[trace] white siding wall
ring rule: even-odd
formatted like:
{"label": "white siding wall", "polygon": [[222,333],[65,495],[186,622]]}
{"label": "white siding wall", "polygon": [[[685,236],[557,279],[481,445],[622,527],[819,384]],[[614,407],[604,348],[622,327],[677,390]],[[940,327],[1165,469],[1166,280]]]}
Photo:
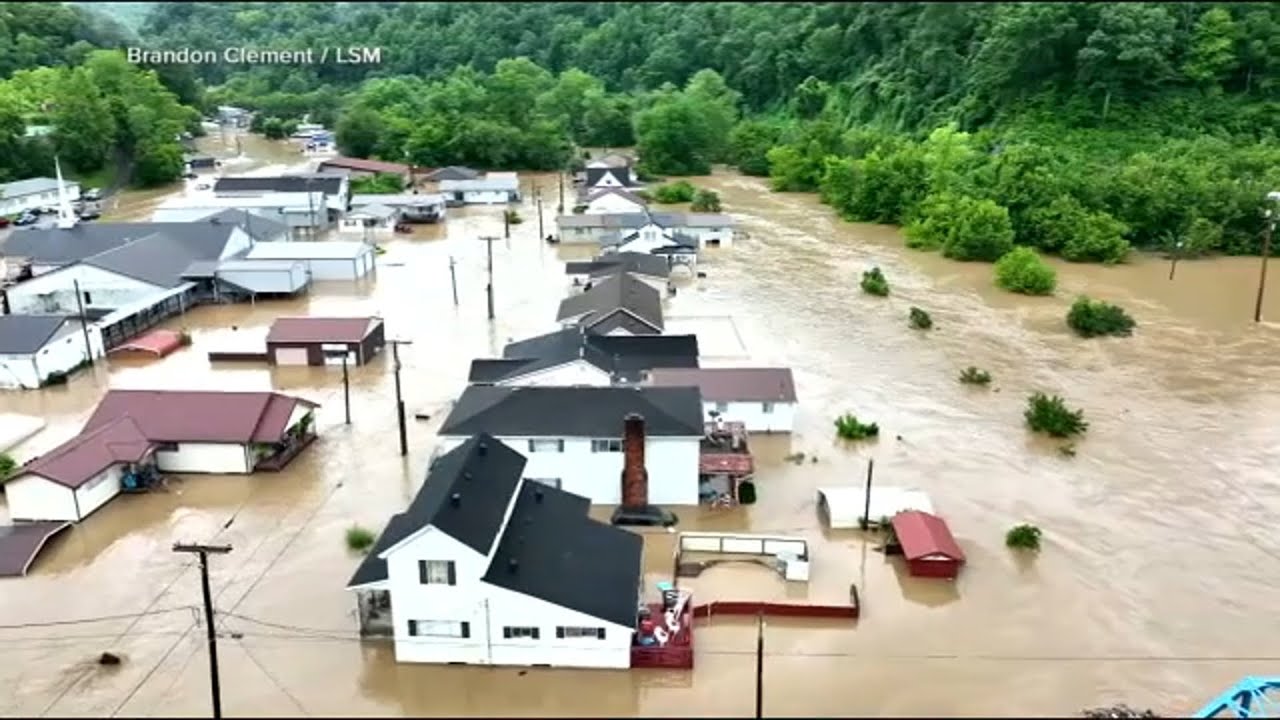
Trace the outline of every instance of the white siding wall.
{"label": "white siding wall", "polygon": [[120,494],[124,465],[113,465],[93,479],[76,489],[75,493],[82,519]]}
{"label": "white siding wall", "polygon": [[558,226],[560,243],[569,245],[578,244],[600,244],[609,233],[605,228],[593,227],[577,227],[559,228]]}
{"label": "white siding wall", "polygon": [[584,214],[634,213],[643,212],[645,206],[625,198],[611,193],[597,198],[588,203]]}
{"label": "white siding wall", "polygon": [[[293,293],[306,286],[308,281],[306,265],[304,262],[296,262],[288,269],[253,269],[241,267],[239,262],[236,267],[217,270],[217,278],[254,292]],[[279,261],[265,261],[273,264]]]}
{"label": "white siding wall", "polygon": [[352,259],[320,259],[304,260],[310,272],[313,280],[353,280],[364,276],[372,267],[372,250],[364,252]]}
{"label": "white siding wall", "polygon": [[[592,444],[589,438],[565,438],[565,452],[530,452],[528,437],[497,437],[527,458],[524,477],[539,479],[560,479],[560,489],[592,499],[592,504],[615,505],[621,503],[621,473],[623,465],[623,452],[591,452]],[[649,476],[649,502],[656,505],[698,505],[699,437],[650,437],[646,439],[646,466]],[[442,453],[466,441],[465,437],[441,436]],[[602,435],[610,435],[615,439],[620,437],[622,430],[620,421],[617,429],[602,429]]]}
{"label": "white siding wall", "polygon": [[[89,353],[85,345],[85,336],[78,321],[72,321],[65,324],[62,334],[35,353],[28,355],[0,355],[0,388],[19,388],[32,389],[37,388],[51,372],[66,372],[84,360]],[[90,347],[95,357],[102,357],[101,334],[92,328],[89,334]]]}
{"label": "white siding wall", "polygon": [[794,424],[795,403],[775,403],[771,413],[764,412],[764,404],[759,402],[730,402],[723,405],[713,402],[704,402],[704,414],[708,422],[712,420],[710,413],[718,410],[722,419],[727,422],[744,422],[747,432],[791,432]]}
{"label": "white siding wall", "polygon": [[[58,202],[57,189],[37,193],[31,193],[15,197],[0,198],[0,215],[18,214],[26,210],[32,210],[43,207],[56,207]],[[80,187],[78,183],[72,182],[64,182],[67,199],[73,203],[80,198]]]}
{"label": "white siding wall", "polygon": [[463,196],[464,202],[470,204],[504,204],[509,202],[509,194],[505,191],[464,191]]}
{"label": "white siding wall", "polygon": [[5,494],[11,519],[18,520],[78,521],[79,517],[76,511],[75,499],[71,489],[35,475],[20,475],[5,482]]}
{"label": "white siding wall", "polygon": [[499,384],[509,386],[572,386],[576,385],[599,386],[611,386],[611,379],[608,374],[583,360],[578,360],[571,363],[549,369],[539,372],[517,377]]}
{"label": "white siding wall", "polygon": [[[543,664],[559,667],[630,668],[630,649],[633,629],[611,623],[531,597],[497,587],[485,585],[488,597],[490,630],[493,636],[492,664],[502,666],[529,666]],[[556,626],[590,628],[605,628],[605,638],[556,638]],[[503,627],[538,627],[540,637],[536,640],[528,638],[508,639],[503,638]]]}
{"label": "white siding wall", "polygon": [[43,274],[12,287],[8,291],[12,314],[64,313],[73,314],[79,312],[75,295],[75,281],[78,281],[86,309],[113,309],[165,291],[166,289],[87,265],[73,265],[60,270]]}
{"label": "white siding wall", "polygon": [[719,246],[723,248],[731,247],[733,240],[733,229],[729,227],[707,228],[700,227],[696,228],[682,228],[679,232],[698,238],[700,247],[706,247],[707,241],[713,239],[719,239],[720,243]]}
{"label": "white siding wall", "polygon": [[169,472],[225,474],[246,474],[252,472],[252,460],[247,445],[227,443],[179,443],[176,451],[161,450],[156,452],[156,463],[160,470]]}
{"label": "white siding wall", "polygon": [[[395,653],[398,662],[488,664],[484,591],[480,579],[487,568],[487,558],[438,530],[429,527],[425,533],[396,548],[386,557],[394,627]],[[470,638],[409,636],[409,620],[470,622]],[[418,560],[450,560],[455,562],[456,585],[422,584],[419,575]]]}
{"label": "white siding wall", "polygon": [[246,233],[242,228],[236,227],[230,234],[219,259],[227,259],[242,253],[250,248],[253,243],[252,237]]}

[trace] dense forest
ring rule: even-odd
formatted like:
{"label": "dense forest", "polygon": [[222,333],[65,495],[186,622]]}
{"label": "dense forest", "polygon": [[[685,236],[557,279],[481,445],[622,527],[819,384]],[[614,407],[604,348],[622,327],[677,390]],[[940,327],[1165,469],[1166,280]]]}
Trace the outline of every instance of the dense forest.
{"label": "dense forest", "polygon": [[[184,102],[205,109],[229,102],[283,121],[310,118],[336,127],[345,153],[433,165],[457,162],[495,168],[554,169],[571,162],[577,147],[636,145],[648,175],[697,175],[725,162],[749,174],[768,175],[776,190],[817,192],[846,219],[902,224],[913,247],[936,248],[957,259],[993,259],[1014,242],[1081,261],[1119,261],[1130,247],[1180,246],[1185,253],[1257,252],[1265,192],[1280,186],[1280,4],[1180,3],[840,3],[491,3],[157,3],[138,32],[151,48],[221,48],[227,45],[296,49],[354,45],[382,48],[381,64],[157,68],[157,80]],[[0,21],[0,59],[14,56],[32,32]],[[84,62],[67,48],[21,55],[20,66]],[[108,41],[65,28],[59,36],[97,46]]]}

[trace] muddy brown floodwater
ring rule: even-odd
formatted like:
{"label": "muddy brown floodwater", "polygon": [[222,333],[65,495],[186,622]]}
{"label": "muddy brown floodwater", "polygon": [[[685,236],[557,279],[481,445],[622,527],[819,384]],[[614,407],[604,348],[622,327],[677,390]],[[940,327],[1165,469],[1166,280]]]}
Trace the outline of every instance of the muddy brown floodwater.
{"label": "muddy brown floodwater", "polygon": [[[760,180],[725,174],[696,181],[714,188],[751,236],[733,248],[707,252],[704,278],[672,299],[669,314],[683,327],[707,326],[703,351],[727,358],[748,351],[755,362],[793,366],[802,402],[795,435],[757,440],[759,504],[718,514],[683,512],[685,529],[737,529],[802,535],[811,542],[815,576],[808,590],[787,589],[764,568],[721,567],[694,581],[700,599],[798,596],[837,601],[857,582],[865,607],[859,623],[770,621],[766,631],[765,712],[770,715],[1061,715],[1112,701],[1184,714],[1244,674],[1273,674],[1280,619],[1269,602],[1277,560],[1270,525],[1280,508],[1276,327],[1249,323],[1256,260],[1184,262],[1170,283],[1164,263],[1142,259],[1118,268],[1061,264],[1059,297],[1029,300],[992,289],[989,266],[959,264],[905,250],[893,229],[842,223],[812,197],[768,193]],[[0,583],[0,712],[9,715],[208,715],[209,700],[197,570],[169,548],[176,541],[227,542],[235,550],[213,560],[213,585],[223,633],[219,653],[226,715],[750,715],[753,705],[754,623],[717,619],[698,628],[696,669],[689,673],[529,670],[396,665],[389,645],[357,640],[353,598],[342,588],[359,560],[345,549],[342,532],[355,522],[376,529],[406,505],[421,482],[441,415],[463,386],[469,358],[497,351],[506,340],[549,330],[565,286],[561,251],[539,242],[531,191],[510,240],[494,244],[497,322],[485,320],[484,234],[503,233],[497,210],[458,210],[440,227],[388,242],[374,284],[318,286],[301,301],[199,309],[168,324],[191,330],[195,344],[161,361],[113,361],[77,376],[66,388],[0,396],[4,411],[43,415],[50,426],[21,450],[40,452],[71,434],[107,387],[277,388],[321,401],[320,440],[285,472],[247,477],[181,476],[170,492],[119,498],[53,543],[27,578]],[[398,456],[391,369],[385,359],[353,371],[352,425],[344,426],[340,374],[328,370],[209,366],[207,350],[254,337],[280,314],[383,313],[391,335],[406,339],[404,387],[410,410],[434,416],[410,423],[410,456]],[[823,531],[814,512],[816,486],[858,482],[874,456],[878,482],[925,487],[970,556],[955,585],[904,578],[855,531]],[[1057,392],[1086,411],[1091,427],[1073,459],[1027,436],[1020,415],[1032,389]],[[1069,336],[1061,322],[1070,297],[1085,292],[1129,306],[1141,325],[1133,339],[1085,341]],[[832,417],[847,409],[881,424],[879,442],[842,448],[833,441]],[[1045,529],[1045,547],[1034,561],[1019,560],[1002,546],[1005,529],[1025,520]],[[648,586],[669,573],[673,536],[646,535]],[[857,276],[872,264],[882,266],[894,288],[887,300],[860,294]],[[988,391],[961,386],[956,373],[970,363],[990,369],[996,380]],[[924,335],[906,327],[911,304],[932,312],[937,329]],[[526,177],[547,189],[547,227],[554,213],[554,179]],[[125,658],[119,667],[100,668],[93,661],[107,649]],[[448,262],[457,259],[459,307],[452,303]],[[795,450],[819,459],[798,467],[781,459]],[[46,623],[103,616],[118,618],[66,626]],[[1280,291],[1267,310],[1280,318]]]}

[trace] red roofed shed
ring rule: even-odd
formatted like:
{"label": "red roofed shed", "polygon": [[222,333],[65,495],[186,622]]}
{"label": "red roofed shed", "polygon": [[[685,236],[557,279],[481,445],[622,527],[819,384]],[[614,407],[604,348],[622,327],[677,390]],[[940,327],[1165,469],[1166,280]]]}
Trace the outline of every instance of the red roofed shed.
{"label": "red roofed shed", "polygon": [[943,519],[933,514],[913,510],[900,513],[892,518],[892,526],[902,550],[912,576],[942,578],[956,578],[965,560],[965,556]]}
{"label": "red roofed shed", "polygon": [[386,344],[383,320],[376,317],[286,317],[277,319],[271,327],[266,339],[266,345],[269,362],[274,365],[312,365],[341,364],[344,352],[350,365],[361,365],[371,361]]}

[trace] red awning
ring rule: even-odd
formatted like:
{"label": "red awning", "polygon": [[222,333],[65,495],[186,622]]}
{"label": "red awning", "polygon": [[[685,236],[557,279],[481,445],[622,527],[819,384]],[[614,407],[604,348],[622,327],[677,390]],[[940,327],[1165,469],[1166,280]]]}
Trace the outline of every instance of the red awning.
{"label": "red awning", "polygon": [[182,347],[183,343],[181,333],[170,330],[153,330],[114,349],[113,352],[122,352],[129,351],[150,353],[158,357],[164,357]]}
{"label": "red awning", "polygon": [[730,453],[714,453],[700,455],[700,474],[719,474],[742,475],[750,474],[753,470],[753,461],[750,455]]}
{"label": "red awning", "polygon": [[906,559],[911,560],[937,556],[942,556],[952,560],[963,562],[965,557],[944,520],[937,516],[919,511],[912,510],[896,514],[891,522]]}

